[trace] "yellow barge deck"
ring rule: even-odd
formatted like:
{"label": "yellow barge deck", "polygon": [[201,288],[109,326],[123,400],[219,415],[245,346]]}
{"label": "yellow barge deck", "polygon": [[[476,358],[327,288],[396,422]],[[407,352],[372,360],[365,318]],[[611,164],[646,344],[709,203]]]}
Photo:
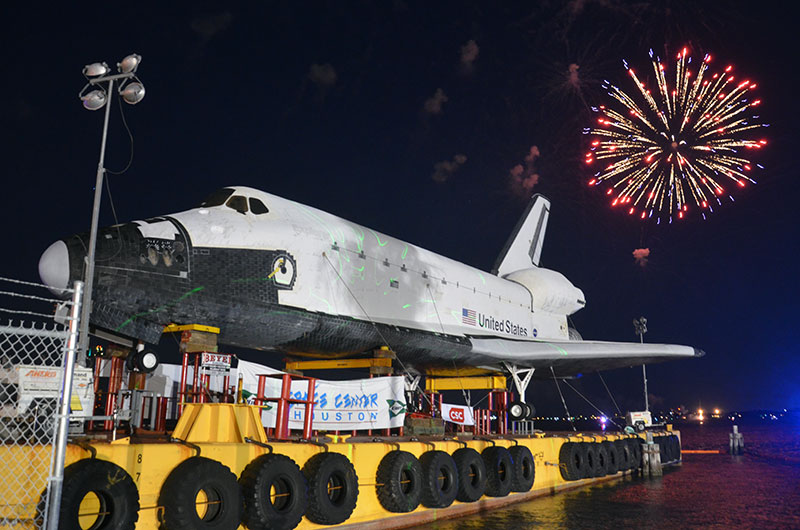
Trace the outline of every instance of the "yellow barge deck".
{"label": "yellow barge deck", "polygon": [[[536,433],[528,436],[478,437],[467,435],[456,437],[412,437],[331,438],[325,443],[266,440],[256,407],[230,404],[189,405],[171,436],[142,436],[121,438],[114,441],[86,440],[70,442],[67,449],[66,466],[90,458],[112,462],[128,472],[140,494],[137,530],[161,529],[159,497],[166,479],[179,463],[197,455],[220,462],[238,477],[249,463],[261,455],[271,452],[288,456],[301,468],[315,454],[326,452],[343,454],[354,466],[358,484],[358,495],[355,509],[342,526],[353,528],[401,528],[447,518],[457,517],[560,491],[620,477],[633,471],[621,471],[602,477],[568,480],[564,478],[559,460],[562,447],[566,442],[601,442],[634,437],[615,433]],[[419,457],[432,449],[452,454],[463,446],[473,448],[479,453],[494,445],[508,448],[517,444],[527,447],[533,455],[535,478],[531,490],[500,497],[484,497],[472,503],[453,502],[449,507],[438,509],[420,506],[408,513],[393,513],[384,508],[378,498],[376,473],[381,460],[391,451],[402,450]],[[41,476],[41,470],[33,467],[49,465],[49,458],[36,458],[36,450],[49,455],[49,446],[0,446],[0,463],[9,460],[31,462],[30,476]],[[0,517],[16,517],[22,529],[35,518],[36,507],[46,484],[29,484],[30,502],[13,506],[0,506]],[[323,528],[304,517],[297,528],[306,529]],[[85,500],[80,512],[92,513],[91,500]],[[5,493],[0,489],[0,498],[6,498]]]}

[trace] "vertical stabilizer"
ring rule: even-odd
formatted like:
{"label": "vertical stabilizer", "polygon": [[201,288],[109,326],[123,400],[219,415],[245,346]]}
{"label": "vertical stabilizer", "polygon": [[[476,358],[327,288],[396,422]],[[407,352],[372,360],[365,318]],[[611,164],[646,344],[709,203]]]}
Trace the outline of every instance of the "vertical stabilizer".
{"label": "vertical stabilizer", "polygon": [[535,193],[499,256],[492,272],[501,277],[518,270],[526,269],[539,265],[549,214],[550,202],[547,198]]}

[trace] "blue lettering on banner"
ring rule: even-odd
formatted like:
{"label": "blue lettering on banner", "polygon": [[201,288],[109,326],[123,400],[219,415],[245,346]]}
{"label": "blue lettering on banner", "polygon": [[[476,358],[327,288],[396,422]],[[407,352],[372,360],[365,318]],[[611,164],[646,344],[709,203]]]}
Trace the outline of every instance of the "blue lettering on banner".
{"label": "blue lettering on banner", "polygon": [[[393,415],[385,413],[387,402],[391,407],[394,400],[388,399],[401,391],[393,380],[392,385],[377,385],[372,380],[367,385],[340,385],[326,382],[321,386],[317,386],[314,391],[313,420],[316,428],[333,428],[333,424],[338,424],[335,428],[340,429],[358,428],[365,429],[378,425],[382,427],[399,413],[405,411],[404,406]],[[289,399],[296,403],[288,403],[289,409],[288,414],[292,428],[302,424],[308,413],[306,403],[301,403],[309,399],[307,385],[294,386],[288,394]],[[273,408],[264,421],[273,423],[277,420],[273,402]]]}
{"label": "blue lettering on banner", "polygon": [[338,409],[357,409],[378,408],[378,393],[373,393],[371,394],[338,394],[334,397],[333,404],[333,408]]}

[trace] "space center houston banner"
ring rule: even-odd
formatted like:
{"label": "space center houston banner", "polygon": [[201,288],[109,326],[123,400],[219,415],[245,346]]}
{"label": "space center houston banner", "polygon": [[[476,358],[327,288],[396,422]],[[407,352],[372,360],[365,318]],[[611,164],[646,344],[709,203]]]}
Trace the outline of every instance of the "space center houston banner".
{"label": "space center houston banner", "polygon": [[442,418],[446,421],[463,425],[474,425],[473,413],[471,408],[464,405],[454,405],[442,403]]}
{"label": "space center houston banner", "polygon": [[[403,376],[341,381],[316,380],[312,428],[318,430],[327,430],[381,429],[402,426],[405,418],[406,408]],[[249,403],[254,400],[258,385],[258,374],[281,372],[261,365],[240,360],[238,370],[243,378],[243,388],[247,391]],[[305,405],[291,404],[289,412],[289,428],[302,430],[305,416]],[[292,382],[291,399],[307,399],[308,383],[305,379]],[[281,390],[281,378],[267,378],[265,393],[266,397],[279,397]],[[262,411],[262,424],[268,427],[275,427],[277,403],[272,402],[269,409]]]}

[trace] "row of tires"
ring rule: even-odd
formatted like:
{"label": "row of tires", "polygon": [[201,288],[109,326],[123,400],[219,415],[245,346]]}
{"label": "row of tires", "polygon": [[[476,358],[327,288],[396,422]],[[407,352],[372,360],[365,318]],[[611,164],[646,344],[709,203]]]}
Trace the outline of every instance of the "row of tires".
{"label": "row of tires", "polygon": [[[567,442],[562,445],[559,455],[559,467],[562,477],[569,481],[613,475],[620,471],[638,469],[642,463],[642,439],[638,437],[611,440],[607,440],[600,442]],[[670,463],[680,460],[680,442],[676,435],[654,436],[654,442],[658,444],[662,463]]]}
{"label": "row of tires", "polygon": [[474,449],[466,447],[456,450],[452,455],[443,451],[428,451],[418,459],[410,453],[402,451],[393,451],[385,456],[378,467],[376,479],[377,496],[382,506],[390,512],[400,513],[413,511],[420,504],[428,508],[446,508],[456,500],[467,503],[476,501],[485,495],[492,497],[503,497],[512,492],[525,492],[531,489],[535,480],[535,464],[530,450],[521,444],[507,448],[500,446],[487,447],[481,454]]}
{"label": "row of tires", "polygon": [[[171,471],[161,488],[158,515],[160,527],[166,530],[234,530],[241,524],[252,530],[289,529],[298,525],[303,516],[314,523],[330,525],[345,522],[355,509],[359,493],[358,480],[354,466],[343,454],[324,452],[311,457],[301,469],[290,457],[278,454],[265,454],[251,461],[238,477],[225,465],[212,459],[196,456],[183,461]],[[528,447],[517,445],[509,449],[499,446],[488,447],[481,453],[466,447],[452,453],[433,450],[416,457],[410,453],[398,450],[388,453],[381,461],[376,474],[376,488],[379,501],[386,510],[398,513],[414,511],[420,504],[430,508],[444,508],[456,501],[473,502],[485,495],[496,497],[508,495],[512,491],[530,491],[535,478],[534,460]],[[139,514],[139,494],[133,479],[124,469],[111,462],[95,459],[85,459],[72,464],[65,469],[58,526],[63,530],[78,530],[82,528],[133,530]],[[86,502],[91,497],[96,513],[87,514]]]}

